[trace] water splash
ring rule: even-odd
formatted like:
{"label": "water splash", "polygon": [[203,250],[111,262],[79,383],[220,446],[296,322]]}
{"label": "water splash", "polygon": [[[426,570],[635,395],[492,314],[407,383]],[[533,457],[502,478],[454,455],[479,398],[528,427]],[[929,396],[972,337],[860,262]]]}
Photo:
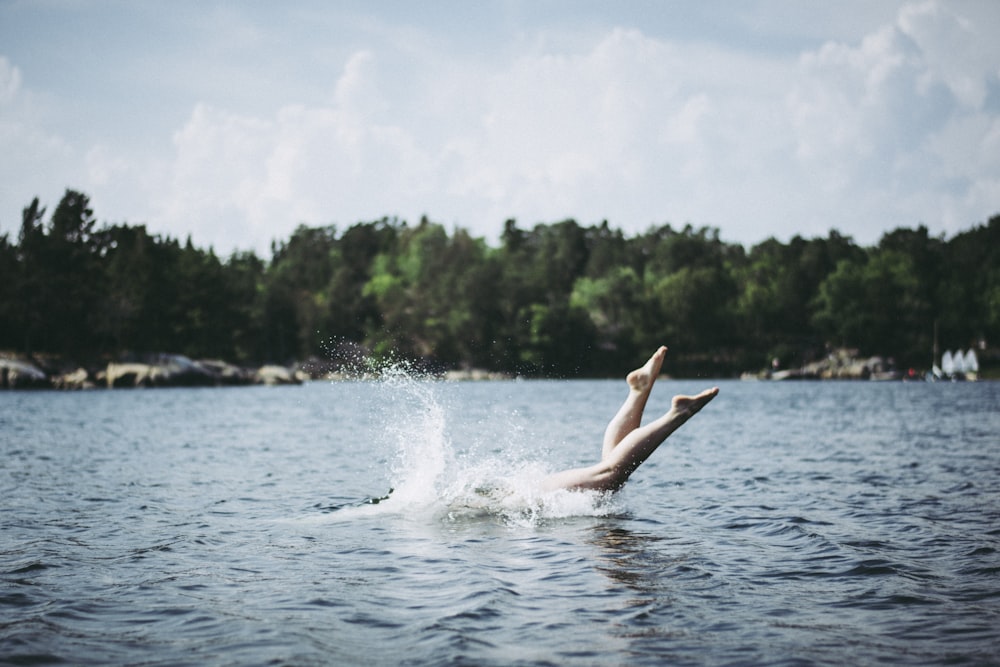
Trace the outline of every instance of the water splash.
{"label": "water splash", "polygon": [[396,459],[391,469],[394,492],[389,500],[408,505],[426,505],[435,501],[438,496],[439,484],[454,463],[454,456],[446,431],[446,415],[444,407],[434,396],[432,380],[420,379],[406,368],[396,364],[382,374],[380,381],[388,405],[394,408],[384,422],[386,435],[396,449]]}
{"label": "water splash", "polygon": [[515,413],[501,418],[502,424],[479,433],[477,442],[463,442],[463,449],[456,449],[450,434],[465,413],[461,406],[450,404],[445,391],[446,382],[416,371],[406,363],[392,362],[379,367],[368,363],[368,377],[378,384],[372,418],[383,424],[384,437],[393,454],[390,470],[390,485],[393,490],[386,497],[370,500],[354,510],[380,514],[427,515],[451,522],[472,521],[490,517],[510,526],[534,526],[547,520],[584,516],[603,516],[622,512],[620,501],[612,494],[576,491],[541,492],[540,481],[552,472],[551,465],[528,456],[536,450],[525,445],[532,441],[531,428]]}

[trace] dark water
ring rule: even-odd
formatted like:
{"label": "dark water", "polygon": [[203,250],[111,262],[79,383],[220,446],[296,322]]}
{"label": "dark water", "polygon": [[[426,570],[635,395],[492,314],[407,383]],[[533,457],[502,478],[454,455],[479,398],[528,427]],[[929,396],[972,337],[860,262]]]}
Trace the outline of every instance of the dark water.
{"label": "dark water", "polygon": [[[622,382],[421,383],[400,376],[389,382],[314,384],[305,387],[0,394],[0,662],[17,664],[324,665],[1000,664],[1000,384],[722,383],[719,398],[663,445],[620,494],[610,498],[565,493],[539,498],[530,482],[545,471],[594,461],[603,427],[625,394]],[[672,393],[696,391],[709,383],[660,381],[648,411],[663,411]],[[499,484],[514,490],[499,500],[476,491]]]}

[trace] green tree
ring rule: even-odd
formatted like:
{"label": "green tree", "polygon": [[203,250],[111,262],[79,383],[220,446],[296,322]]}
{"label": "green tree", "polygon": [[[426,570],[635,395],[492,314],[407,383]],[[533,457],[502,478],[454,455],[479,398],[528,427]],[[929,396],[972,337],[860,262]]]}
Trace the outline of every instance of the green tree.
{"label": "green tree", "polygon": [[105,347],[119,355],[128,350],[137,350],[143,347],[147,331],[144,318],[149,317],[153,304],[149,303],[149,294],[153,280],[152,247],[156,240],[149,236],[145,226],[114,225],[101,230],[97,235],[105,278],[105,287],[98,313],[97,329]]}
{"label": "green tree", "polygon": [[384,218],[375,222],[359,223],[346,230],[336,243],[331,257],[332,273],[325,290],[323,330],[325,335],[339,340],[362,341],[372,332],[380,331],[381,318],[375,297],[365,293],[365,287],[371,278],[374,270],[374,263],[377,257],[391,254],[401,227],[397,221]]}
{"label": "green tree", "polygon": [[0,236],[0,348],[18,348],[22,341],[18,338],[22,326],[21,321],[23,314],[17,306],[21,279],[16,246],[10,242],[6,233]]}
{"label": "green tree", "polygon": [[15,290],[17,301],[15,310],[19,315],[16,319],[22,328],[21,349],[30,356],[40,343],[43,347],[49,342],[42,338],[46,329],[47,305],[52,299],[47,254],[47,241],[43,220],[45,209],[39,205],[39,201],[36,197],[28,207],[23,210],[18,242],[18,277]]}
{"label": "green tree", "polygon": [[654,348],[657,342],[666,343],[680,350],[680,354],[721,360],[731,354],[731,348],[737,344],[735,323],[731,304],[735,300],[736,290],[731,278],[720,268],[694,266],[683,268],[659,279],[650,285],[648,313],[658,316],[656,322],[649,322],[647,330],[653,335],[645,339],[644,349]]}
{"label": "green tree", "polygon": [[51,217],[47,229],[41,224],[44,209],[39,206],[37,198],[24,210],[19,241],[19,252],[21,268],[20,295],[23,317],[19,318],[24,328],[24,350],[29,353],[36,350],[74,354],[88,353],[95,349],[94,329],[95,307],[102,288],[100,268],[92,235],[95,220],[87,196],[68,189]]}
{"label": "green tree", "polygon": [[640,277],[632,267],[625,265],[609,266],[606,272],[598,277],[583,276],[576,281],[570,300],[570,306],[586,314],[595,339],[597,350],[593,360],[598,371],[612,372],[642,354],[636,347],[637,332],[646,324],[642,316],[645,306],[642,297],[644,288]]}
{"label": "green tree", "polygon": [[834,271],[821,285],[816,300],[816,323],[837,345],[856,346],[865,354],[900,355],[904,361],[909,361],[911,355],[918,354],[913,341],[920,341],[919,329],[921,322],[926,321],[919,293],[919,284],[912,258],[896,250],[873,251],[862,261],[842,260]]}
{"label": "green tree", "polygon": [[629,238],[606,222],[584,228],[571,219],[521,230],[513,219],[505,223],[499,247],[492,248],[460,227],[452,233],[424,218],[413,228],[395,218],[356,224],[340,235],[334,227],[299,227],[287,240],[274,242],[269,263],[250,253],[235,253],[223,262],[212,250],[149,234],[145,226],[115,225],[98,228],[87,195],[68,189],[48,221],[37,198],[24,210],[16,244],[0,235],[0,345],[71,355],[163,351],[246,361],[290,361],[323,352],[328,339],[363,344],[379,353],[416,357],[444,366],[481,366],[518,372],[563,375],[605,373],[641,361],[656,344],[670,344],[672,373],[729,373],[778,354],[789,364],[807,361],[829,342],[896,357],[902,363],[925,364],[936,322],[943,349],[964,348],[1000,337],[1000,215],[947,241],[929,236],[926,227],[892,230],[873,248],[862,248],[833,229],[826,238],[767,240],[750,249],[720,241],[718,229],[661,225]]}
{"label": "green tree", "polygon": [[588,258],[584,272],[585,276],[592,278],[599,278],[615,272],[623,268],[636,268],[635,248],[625,237],[621,230],[611,228],[605,219],[600,225],[584,229],[584,233]]}
{"label": "green tree", "polygon": [[548,305],[541,303],[533,303],[525,307],[520,316],[526,325],[526,336],[520,347],[520,368],[534,373],[564,377],[578,376],[592,370],[595,334],[586,313],[581,309],[562,303]]}
{"label": "green tree", "polygon": [[993,342],[1000,339],[1000,311],[998,307],[998,292],[1000,288],[1000,215],[991,218],[987,224],[978,226],[956,235],[945,244],[943,276],[936,312],[940,323],[939,332],[942,349],[968,348],[982,341]]}
{"label": "green tree", "polygon": [[498,299],[499,320],[497,353],[504,359],[506,368],[520,372],[539,372],[542,357],[552,357],[553,361],[548,371],[562,374],[579,373],[580,361],[555,350],[555,320],[560,317],[567,317],[575,326],[567,328],[561,341],[563,347],[585,357],[594,355],[595,335],[585,312],[571,307],[570,300],[575,284],[587,268],[592,247],[591,235],[572,219],[551,225],[537,225],[530,231],[520,230],[514,220],[507,220],[501,240],[502,244],[496,256],[500,271]]}
{"label": "green tree", "polygon": [[739,317],[746,344],[762,357],[776,357],[786,359],[798,345],[795,334],[803,335],[805,327],[796,326],[799,320],[809,314],[802,301],[799,280],[798,262],[791,247],[772,238],[753,247],[749,254],[747,263],[740,272],[739,281],[742,286],[737,305]]}
{"label": "green tree", "polygon": [[401,229],[396,246],[375,258],[371,277],[365,287],[364,294],[375,299],[380,313],[380,328],[370,334],[377,350],[394,350],[405,355],[434,360],[442,364],[470,366],[482,363],[494,352],[490,330],[496,320],[494,282],[484,243],[471,237],[465,230],[459,229],[450,237],[441,225],[429,222],[425,217],[417,227]]}
{"label": "green tree", "polygon": [[325,318],[323,289],[329,284],[333,274],[333,254],[337,232],[333,226],[312,228],[300,224],[286,243],[272,244],[273,258],[265,277],[262,316],[267,360],[286,362],[296,358],[303,358],[315,353],[322,343],[322,326]]}
{"label": "green tree", "polygon": [[742,265],[735,270],[736,282],[741,286],[736,308],[742,334],[746,367],[755,367],[772,358],[777,358],[786,366],[796,366],[809,361],[824,351],[825,335],[816,327],[815,300],[820,285],[842,260],[859,261],[865,254],[850,239],[832,230],[827,238],[805,239],[797,235],[786,245],[772,238],[753,247]]}
{"label": "green tree", "polygon": [[906,258],[907,266],[902,269],[908,271],[909,275],[902,279],[909,287],[902,295],[906,302],[901,303],[894,352],[900,363],[910,366],[924,366],[930,358],[933,347],[934,323],[938,316],[941,290],[944,276],[944,257],[945,245],[943,239],[931,237],[926,227],[922,225],[913,230],[900,228],[884,234],[878,245],[878,253],[897,253]]}
{"label": "green tree", "polygon": [[252,252],[233,252],[225,265],[224,276],[229,308],[227,312],[230,319],[225,325],[232,345],[232,360],[242,363],[249,363],[266,359],[265,351],[261,343],[263,323],[263,284],[266,267],[265,263]]}

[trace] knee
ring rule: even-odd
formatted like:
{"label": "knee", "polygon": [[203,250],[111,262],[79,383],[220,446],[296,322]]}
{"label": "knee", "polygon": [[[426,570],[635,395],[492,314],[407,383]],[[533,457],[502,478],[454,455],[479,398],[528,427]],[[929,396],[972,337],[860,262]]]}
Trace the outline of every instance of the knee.
{"label": "knee", "polygon": [[628,478],[628,473],[619,466],[612,465],[608,463],[603,462],[596,465],[592,470],[591,478],[593,483],[593,489],[604,491],[615,491],[619,489],[624,485]]}

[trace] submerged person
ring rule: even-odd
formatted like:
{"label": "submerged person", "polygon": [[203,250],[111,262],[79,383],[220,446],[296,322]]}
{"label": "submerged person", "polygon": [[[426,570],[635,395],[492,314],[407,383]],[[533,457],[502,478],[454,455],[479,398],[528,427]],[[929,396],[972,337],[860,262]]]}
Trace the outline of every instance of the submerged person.
{"label": "submerged person", "polygon": [[553,491],[557,489],[611,491],[619,490],[632,474],[657,448],[661,443],[716,396],[720,390],[716,387],[706,390],[694,396],[677,395],[673,398],[670,410],[654,421],[644,426],[640,426],[644,409],[653,385],[660,372],[667,348],[661,346],[644,365],[628,374],[626,378],[630,391],[620,409],[610,422],[605,432],[600,462],[592,466],[562,471],[549,476],[542,481],[543,491]]}

